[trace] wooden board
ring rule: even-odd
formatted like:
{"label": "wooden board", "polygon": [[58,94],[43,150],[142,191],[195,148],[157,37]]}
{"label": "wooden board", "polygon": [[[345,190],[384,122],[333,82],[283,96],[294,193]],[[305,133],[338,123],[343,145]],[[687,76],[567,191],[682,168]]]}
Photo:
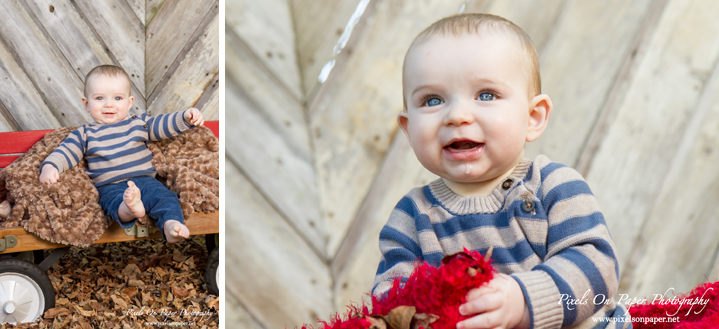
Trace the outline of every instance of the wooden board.
{"label": "wooden board", "polygon": [[511,21],[522,28],[530,37],[535,47],[541,56],[542,50],[552,34],[557,23],[558,18],[566,6],[567,0],[552,0],[539,2],[528,0],[492,0],[490,1],[471,1],[466,3],[465,12],[469,13],[474,12],[489,13],[503,17]]}
{"label": "wooden board", "polygon": [[222,323],[226,324],[229,323],[237,328],[250,329],[264,329],[266,328],[256,321],[241,303],[230,294],[224,294],[225,302],[222,309],[223,317]]}
{"label": "wooden board", "polygon": [[398,131],[389,150],[381,169],[359,211],[343,243],[331,265],[332,272],[335,279],[335,307],[340,310],[351,301],[357,302],[365,294],[370,292],[373,286],[374,279],[381,256],[379,249],[379,233],[389,217],[397,202],[413,188],[426,185],[438,177],[426,170],[417,160],[403,132]]}
{"label": "wooden board", "polygon": [[268,68],[296,100],[302,99],[302,92],[300,80],[300,71],[298,67],[295,46],[295,35],[293,29],[293,24],[289,1],[285,0],[266,0],[262,1],[246,0],[226,0],[225,5],[225,21],[226,27],[239,37],[243,39],[262,65]]}
{"label": "wooden board", "polygon": [[[10,253],[34,250],[40,250],[66,247],[67,245],[52,243],[42,239],[20,227],[14,228],[0,228],[0,239],[5,237],[11,235],[17,238],[17,245],[0,253]],[[208,213],[195,213],[186,219],[185,223],[190,231],[191,235],[210,234],[214,234],[219,232],[219,225],[218,212]],[[147,237],[141,238],[127,235],[121,227],[114,221],[98,240],[96,240],[93,244],[151,239],[161,238],[161,232],[153,225],[150,229],[151,234]]]}
{"label": "wooden board", "polygon": [[218,7],[218,1],[167,0],[162,3],[153,19],[147,23],[146,32],[146,53],[151,54],[163,54],[159,56],[148,56],[145,63],[146,94],[150,98],[156,87],[163,79],[167,79],[166,75],[172,75],[175,68],[179,65],[178,58],[184,58],[184,54],[189,50],[188,43],[205,29],[200,24],[211,10]]}
{"label": "wooden board", "polygon": [[92,121],[88,113],[78,105],[82,96],[82,81],[74,72],[66,70],[67,62],[62,62],[56,55],[51,46],[42,34],[34,25],[31,19],[18,3],[13,1],[0,1],[0,11],[5,14],[0,22],[0,34],[2,34],[6,49],[11,49],[16,60],[23,68],[28,77],[42,94],[43,99],[57,120],[63,125],[68,126],[79,125]]}
{"label": "wooden board", "polygon": [[[200,106],[200,109],[203,115],[206,120],[219,120],[220,111],[219,102],[219,72],[212,81],[210,86],[205,90],[205,94],[199,98],[200,99],[195,106]],[[209,90],[211,93],[206,101],[204,98],[208,93]]]}
{"label": "wooden board", "polygon": [[[334,57],[333,50],[344,31],[347,24],[361,0],[338,1],[330,0],[291,0],[298,59],[303,89],[306,97],[312,96],[319,83],[318,77],[323,66]],[[308,103],[313,102],[309,98]]]}
{"label": "wooden board", "polygon": [[[715,205],[719,197],[719,175],[716,164],[719,160],[719,70],[714,62],[712,75],[703,91],[695,111],[687,124],[678,148],[671,161],[669,170],[664,177],[662,187],[648,212],[637,242],[634,246],[630,262],[623,278],[624,284],[628,286],[628,293],[633,296],[645,296],[664,292],[660,289],[676,288],[675,292],[688,292],[700,283],[717,280],[711,274],[715,252],[719,247],[719,211]],[[700,27],[706,26],[707,22],[702,23],[696,18],[692,20]]]}
{"label": "wooden board", "polygon": [[[76,4],[77,9],[81,11],[85,21],[99,37],[102,44],[107,50],[114,63],[124,68],[127,72],[134,86],[132,91],[137,101],[142,100],[142,107],[134,106],[138,111],[145,111],[144,101],[147,97],[145,85],[145,52],[144,25],[134,11],[139,5],[134,3],[132,8],[119,2],[112,3],[104,1],[82,0],[74,0]],[[81,72],[83,79],[91,67]]]}
{"label": "wooden board", "polygon": [[3,106],[6,110],[0,122],[0,131],[27,130],[45,129],[58,126],[60,125],[50,110],[25,73],[20,67],[3,43],[0,43],[0,97]]}
{"label": "wooden board", "polygon": [[[218,2],[175,0],[169,2],[149,0],[96,1],[82,0],[19,0],[2,2],[0,8],[5,16],[0,25],[0,72],[4,79],[0,85],[0,130],[41,129],[62,126],[75,126],[93,121],[81,105],[85,75],[92,68],[100,64],[116,64],[124,68],[130,76],[132,93],[135,98],[132,113],[147,113],[146,62],[146,56],[149,63],[160,65],[160,61],[168,61],[167,69],[163,66],[156,82],[161,83],[162,96],[181,94],[202,106],[212,99],[216,89],[211,81],[219,72],[207,76],[184,79],[193,84],[203,79],[204,84],[213,88],[204,88],[200,94],[190,92],[177,80],[185,78],[172,76],[218,13]],[[212,63],[192,63],[196,65],[218,66],[218,58],[193,58],[197,60],[207,60]],[[148,27],[148,35],[143,23],[149,15],[153,17],[160,13],[154,24]],[[145,52],[146,41],[153,48]],[[215,39],[214,49],[219,48]],[[186,69],[179,74],[188,74]],[[214,15],[208,15],[214,9]]]}
{"label": "wooden board", "polygon": [[611,3],[599,3],[587,1],[571,1],[564,6],[562,15],[544,49],[540,59],[540,65],[542,72],[543,92],[550,96],[554,105],[554,110],[550,118],[548,127],[540,139],[526,146],[527,157],[532,158],[538,154],[544,154],[554,161],[571,166],[575,166],[607,98],[626,59],[630,54],[642,23],[653,2],[647,0],[627,2],[618,0]]}
{"label": "wooden board", "polygon": [[158,86],[155,93],[149,102],[148,112],[152,115],[167,113],[183,110],[194,106],[206,89],[211,88],[212,82],[219,70],[219,15],[211,10],[210,15],[214,14],[204,31],[191,47],[190,51],[185,54],[184,58],[177,58],[181,63],[166,82]]}
{"label": "wooden board", "polygon": [[[651,38],[647,39],[648,44],[645,58],[638,66],[635,77],[629,86],[625,97],[593,161],[587,180],[602,207],[606,219],[614,240],[621,267],[629,272],[636,262],[629,256],[637,246],[636,241],[641,237],[654,248],[655,244],[668,243],[651,236],[643,236],[647,221],[657,206],[659,193],[681,146],[681,139],[687,132],[698,105],[698,100],[719,57],[716,36],[719,31],[719,24],[710,13],[719,11],[715,2],[703,1],[688,3],[680,1],[669,1]],[[691,31],[701,31],[701,33],[692,32],[692,38],[686,36]],[[621,287],[632,286],[624,280]],[[667,287],[643,287],[653,290]],[[687,248],[678,244],[676,248]],[[673,217],[664,221],[674,221]],[[623,275],[623,280],[631,276]]]}
{"label": "wooden board", "polygon": [[291,95],[257,59],[238,37],[228,31],[225,50],[226,72],[225,115],[232,128],[226,132],[226,140],[231,142],[225,144],[227,157],[232,158],[247,176],[309,242],[319,253],[324,254],[325,239],[320,216],[315,175],[312,160],[307,126],[301,105]]}
{"label": "wooden board", "polygon": [[[402,109],[401,86],[401,69],[404,55],[414,36],[432,22],[444,16],[456,13],[463,1],[435,1],[419,3],[415,1],[370,2],[370,3],[343,52],[337,59],[337,63],[310,106],[309,110],[315,162],[325,227],[329,240],[327,246],[328,253],[332,259],[370,188],[397,128],[396,116]],[[412,17],[412,20],[398,20],[397,17]],[[364,28],[365,22],[373,22]]]}
{"label": "wooden board", "polygon": [[135,14],[138,20],[141,22],[142,26],[145,26],[145,18],[146,2],[150,2],[151,1],[141,0],[127,0],[128,4]]}
{"label": "wooden board", "polygon": [[[61,52],[61,57],[67,60],[77,76],[83,81],[87,73],[97,65],[114,63],[115,56],[107,50],[100,40],[95,38],[94,34],[69,0],[54,1],[46,0],[27,0],[27,12],[34,16],[36,24],[43,27],[48,36]],[[135,63],[128,61],[119,65],[125,64],[132,65],[123,68],[130,74],[132,94],[137,96],[133,107],[135,113],[144,113],[145,109],[144,98],[141,92],[145,88],[139,89],[135,86],[139,83],[144,84],[139,75],[144,66],[142,62]],[[141,57],[144,51],[141,46],[136,49],[132,47],[140,45],[132,36],[132,43],[124,42],[116,48],[123,49],[120,58]],[[127,30],[118,29],[112,34],[105,33],[109,40],[124,39],[120,36],[127,36],[127,33],[116,33]],[[87,17],[94,17],[97,22],[98,12],[89,11]],[[101,15],[100,20],[104,22],[118,19],[114,16],[103,19]],[[86,8],[91,8],[92,4],[80,4]],[[130,18],[135,16],[128,7],[130,14]],[[49,6],[53,6],[53,11],[48,10]],[[127,56],[129,52],[135,56]],[[90,2],[94,4],[102,2]],[[81,104],[78,99],[77,104]]]}
{"label": "wooden board", "polygon": [[145,20],[144,22],[145,26],[148,26],[154,18],[157,13],[162,5],[166,0],[145,0]]}
{"label": "wooden board", "polygon": [[719,281],[719,254],[717,254],[713,263],[713,266],[710,272],[707,277],[709,282]]}
{"label": "wooden board", "polygon": [[244,175],[232,162],[225,162],[226,176],[226,200],[233,200],[226,203],[225,234],[232,239],[225,239],[225,282],[226,292],[246,307],[251,316],[267,328],[292,328],[303,323],[311,323],[316,326],[315,318],[328,316],[332,310],[331,299],[331,288],[332,280],[325,263],[285,220],[265,197]]}
{"label": "wooden board", "polygon": [[575,167],[584,177],[591,169],[592,162],[606,135],[607,131],[616,117],[617,113],[627,94],[629,87],[636,75],[641,63],[647,55],[647,51],[650,44],[648,40],[652,38],[658,23],[666,6],[666,1],[654,1],[650,7],[649,11],[646,15],[636,38],[634,44],[631,54],[626,58],[622,68],[619,72],[599,114],[593,129],[587,140],[583,150],[579,158]]}

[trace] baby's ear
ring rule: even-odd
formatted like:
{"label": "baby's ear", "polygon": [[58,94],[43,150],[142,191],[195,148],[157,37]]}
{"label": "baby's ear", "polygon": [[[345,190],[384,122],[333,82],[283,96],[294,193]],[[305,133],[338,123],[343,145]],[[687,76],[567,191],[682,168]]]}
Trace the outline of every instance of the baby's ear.
{"label": "baby's ear", "polygon": [[82,97],[81,99],[83,106],[86,110],[87,111],[89,112],[88,105],[88,99],[86,97]]}
{"label": "baby's ear", "polygon": [[530,101],[528,125],[526,141],[531,142],[539,138],[547,126],[549,117],[552,111],[553,107],[551,100],[547,94],[541,94],[532,98]]}
{"label": "baby's ear", "polygon": [[409,138],[408,125],[408,113],[407,111],[403,111],[399,113],[397,118],[399,126],[404,132],[408,139]]}

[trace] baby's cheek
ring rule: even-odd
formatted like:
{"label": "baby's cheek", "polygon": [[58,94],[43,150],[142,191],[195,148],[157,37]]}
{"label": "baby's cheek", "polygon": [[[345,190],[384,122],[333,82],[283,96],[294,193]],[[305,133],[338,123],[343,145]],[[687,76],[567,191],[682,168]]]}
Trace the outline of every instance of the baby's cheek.
{"label": "baby's cheek", "polygon": [[498,139],[504,148],[508,151],[513,151],[515,152],[522,149],[524,145],[526,138],[526,126],[523,130],[521,126],[515,125],[511,125],[509,126],[505,126],[504,129],[499,129],[495,132],[494,136]]}
{"label": "baby's cheek", "polygon": [[421,126],[416,126],[414,130],[410,132],[410,143],[412,147],[416,149],[419,148],[424,149],[429,148],[432,144],[436,143],[437,136],[432,136],[434,135],[428,133],[429,129],[425,128]]}
{"label": "baby's cheek", "polygon": [[439,175],[438,169],[441,165],[441,154],[434,154],[437,152],[431,152],[426,148],[422,147],[421,145],[417,147],[413,145],[413,149],[416,156],[418,160],[422,165],[424,167],[431,172]]}

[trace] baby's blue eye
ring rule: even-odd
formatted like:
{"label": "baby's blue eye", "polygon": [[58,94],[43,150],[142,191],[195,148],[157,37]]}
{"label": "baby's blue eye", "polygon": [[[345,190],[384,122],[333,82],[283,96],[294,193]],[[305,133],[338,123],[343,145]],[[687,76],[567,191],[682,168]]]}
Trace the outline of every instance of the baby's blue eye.
{"label": "baby's blue eye", "polygon": [[425,101],[425,105],[428,106],[437,106],[442,104],[444,102],[439,99],[439,98],[434,97]]}
{"label": "baby's blue eye", "polygon": [[116,99],[114,100],[120,101],[122,98],[118,96],[114,98]]}
{"label": "baby's blue eye", "polygon": [[103,100],[103,97],[100,96],[100,97],[95,98],[98,100]]}
{"label": "baby's blue eye", "polygon": [[491,101],[496,99],[496,95],[492,93],[484,92],[479,95],[477,99],[481,101]]}

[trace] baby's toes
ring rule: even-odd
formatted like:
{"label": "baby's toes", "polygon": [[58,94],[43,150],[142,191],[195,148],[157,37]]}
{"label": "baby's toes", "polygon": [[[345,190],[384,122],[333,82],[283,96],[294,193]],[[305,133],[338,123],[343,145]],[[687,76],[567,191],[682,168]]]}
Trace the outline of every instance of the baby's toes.
{"label": "baby's toes", "polygon": [[181,237],[185,238],[189,237],[189,230],[186,226],[179,224],[174,226],[174,235],[177,237]]}

